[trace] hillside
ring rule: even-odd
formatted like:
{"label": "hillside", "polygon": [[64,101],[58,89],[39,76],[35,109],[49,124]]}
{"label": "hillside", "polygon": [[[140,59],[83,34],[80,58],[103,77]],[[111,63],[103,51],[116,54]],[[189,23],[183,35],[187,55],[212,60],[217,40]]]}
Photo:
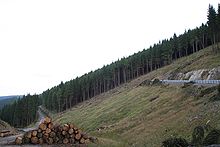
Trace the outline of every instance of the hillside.
{"label": "hillside", "polygon": [[112,146],[129,146],[133,145],[138,146],[160,146],[163,140],[172,136],[184,137],[190,141],[192,131],[195,126],[200,125],[205,125],[209,119],[211,126],[220,128],[220,110],[218,109],[220,105],[220,101],[211,101],[214,95],[216,95],[217,91],[215,87],[194,86],[194,85],[187,86],[179,85],[139,85],[148,79],[159,78],[163,79],[167,77],[168,74],[181,72],[184,73],[189,71],[201,69],[211,69],[220,66],[220,54],[212,53],[211,46],[198,52],[186,57],[177,60],[173,63],[169,65],[149,73],[109,91],[77,105],[69,110],[62,113],[56,114],[53,116],[55,121],[60,123],[73,122],[87,132],[99,138],[99,143],[102,147],[107,145]]}
{"label": "hillside", "polygon": [[[72,108],[85,101],[101,95],[102,94],[107,92],[111,93],[126,85],[133,90],[133,86],[138,86],[138,82],[143,82],[146,79],[151,79],[155,77],[163,79],[179,79],[184,80],[188,78],[190,74],[190,80],[197,79],[197,75],[202,76],[202,79],[220,79],[220,67],[212,69],[203,69],[199,71],[196,69],[216,67],[220,64],[214,61],[219,59],[213,55],[208,55],[211,50],[203,53],[203,54],[197,58],[195,53],[213,44],[212,52],[217,52],[218,50],[216,43],[220,41],[217,36],[219,35],[219,28],[220,8],[219,6],[217,12],[211,4],[209,6],[207,18],[207,22],[193,29],[184,30],[186,31],[181,34],[174,34],[168,38],[164,38],[157,43],[153,44],[147,48],[143,48],[133,54],[124,57],[105,65],[102,67],[93,70],[78,77],[76,77],[65,82],[61,81],[59,85],[55,85],[51,88],[46,88],[45,91],[38,95],[31,95],[29,94],[25,96],[27,99],[22,98],[15,103],[2,108],[0,115],[1,119],[16,127],[21,127],[29,125],[35,120],[35,116],[38,106],[41,105],[50,111],[59,113]],[[169,65],[175,61],[175,64]],[[134,79],[141,79],[138,81]],[[198,71],[190,71],[192,70],[196,70]],[[134,80],[136,82],[130,82]]]}

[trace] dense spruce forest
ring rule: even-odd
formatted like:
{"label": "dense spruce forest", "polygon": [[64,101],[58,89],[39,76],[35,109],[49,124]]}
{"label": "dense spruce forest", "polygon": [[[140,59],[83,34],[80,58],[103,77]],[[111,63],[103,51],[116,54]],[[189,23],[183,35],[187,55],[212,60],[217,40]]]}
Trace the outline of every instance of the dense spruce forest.
{"label": "dense spruce forest", "polygon": [[22,97],[17,100],[12,104],[4,106],[4,107],[1,111],[0,118],[5,121],[16,127],[23,127],[28,125],[33,122],[36,118],[38,107],[41,103],[38,95],[32,95],[28,94],[28,95]]}
{"label": "dense spruce forest", "polygon": [[35,95],[31,96],[31,95],[24,96],[24,97],[13,104],[5,106],[0,113],[0,118],[6,121],[15,126],[23,126],[27,125],[33,121],[36,116],[37,106],[41,103],[41,99],[43,105],[48,109],[55,112],[60,112],[70,108],[79,103],[116,87],[122,84],[130,81],[140,76],[162,67],[168,65],[177,59],[182,57],[187,56],[200,50],[208,46],[213,45],[213,52],[219,51],[219,47],[215,44],[220,41],[220,5],[218,5],[218,9],[217,13],[212,5],[209,5],[207,18],[208,18],[207,24],[202,24],[201,26],[194,29],[185,31],[184,34],[177,36],[175,33],[170,39],[165,39],[147,49],[145,49],[126,58],[122,58],[122,59],[94,71],[92,71],[80,77],[76,78],[64,83],[62,82],[58,85],[52,88],[45,91],[41,94],[39,96]]}

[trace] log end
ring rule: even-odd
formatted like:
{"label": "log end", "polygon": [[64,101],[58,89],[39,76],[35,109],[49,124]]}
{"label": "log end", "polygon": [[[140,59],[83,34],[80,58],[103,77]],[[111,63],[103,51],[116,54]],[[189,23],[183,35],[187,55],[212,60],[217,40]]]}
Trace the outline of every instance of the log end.
{"label": "log end", "polygon": [[22,143],[22,137],[17,137],[15,141],[16,146],[17,145],[21,145]]}

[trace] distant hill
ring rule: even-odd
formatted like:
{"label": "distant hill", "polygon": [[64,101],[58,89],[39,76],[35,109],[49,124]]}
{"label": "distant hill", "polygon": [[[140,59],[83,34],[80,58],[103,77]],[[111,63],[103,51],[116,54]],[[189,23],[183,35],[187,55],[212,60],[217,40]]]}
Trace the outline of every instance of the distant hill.
{"label": "distant hill", "polygon": [[0,109],[4,107],[4,105],[9,104],[13,102],[17,99],[23,96],[17,95],[13,95],[11,96],[0,96]]}
{"label": "distant hill", "polygon": [[9,96],[0,96],[0,100],[8,99],[15,98],[15,97],[18,98],[22,96],[20,95],[11,95]]}

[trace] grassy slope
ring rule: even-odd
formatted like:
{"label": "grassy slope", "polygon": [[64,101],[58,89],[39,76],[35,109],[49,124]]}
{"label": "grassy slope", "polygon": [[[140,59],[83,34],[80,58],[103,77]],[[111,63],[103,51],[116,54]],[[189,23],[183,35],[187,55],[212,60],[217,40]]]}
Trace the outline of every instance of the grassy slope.
{"label": "grassy slope", "polygon": [[[204,125],[209,119],[212,126],[220,128],[220,110],[217,108],[220,106],[220,102],[208,102],[209,98],[213,96],[216,92],[216,90],[210,93],[204,92],[207,88],[202,88],[191,86],[184,88],[180,86],[176,85],[144,86],[139,86],[140,83],[147,79],[158,78],[162,78],[168,74],[166,73],[179,72],[184,72],[204,68],[211,68],[220,66],[220,54],[212,54],[210,47],[190,56],[179,59],[170,65],[152,72],[110,91],[100,95],[90,100],[80,104],[70,110],[63,113],[54,115],[55,121],[60,123],[73,122],[84,130],[93,135],[98,137],[100,141],[100,145],[119,146],[129,146],[133,145],[138,146],[160,146],[163,140],[171,136],[181,136],[186,138],[190,141],[192,129],[197,125]],[[105,129],[98,130],[96,129],[104,126]],[[205,95],[201,94],[202,90]]]}

